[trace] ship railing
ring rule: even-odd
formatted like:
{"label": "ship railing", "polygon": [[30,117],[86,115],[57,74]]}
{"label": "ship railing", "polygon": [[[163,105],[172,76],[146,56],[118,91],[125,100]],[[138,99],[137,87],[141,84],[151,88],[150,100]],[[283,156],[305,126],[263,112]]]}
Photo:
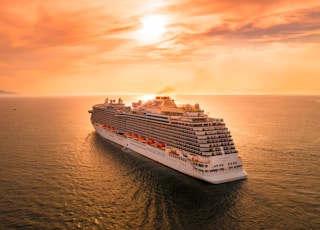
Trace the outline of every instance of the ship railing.
{"label": "ship railing", "polygon": [[195,131],[203,131],[203,127],[193,127],[191,128]]}

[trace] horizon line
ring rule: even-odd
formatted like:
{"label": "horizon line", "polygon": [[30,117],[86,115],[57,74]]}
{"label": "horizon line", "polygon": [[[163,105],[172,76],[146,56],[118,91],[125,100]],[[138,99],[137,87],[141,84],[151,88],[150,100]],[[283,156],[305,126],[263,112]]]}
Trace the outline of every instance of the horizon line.
{"label": "horizon line", "polygon": [[100,92],[102,93],[76,93],[54,94],[18,94],[20,93],[12,94],[0,94],[0,98],[3,97],[68,97],[89,96],[87,97],[94,96],[109,96],[107,95],[114,96],[140,96],[144,95],[157,96],[320,96],[320,93],[189,93],[191,94],[183,93],[166,93],[168,94],[163,93],[159,94],[145,93],[104,93]]}

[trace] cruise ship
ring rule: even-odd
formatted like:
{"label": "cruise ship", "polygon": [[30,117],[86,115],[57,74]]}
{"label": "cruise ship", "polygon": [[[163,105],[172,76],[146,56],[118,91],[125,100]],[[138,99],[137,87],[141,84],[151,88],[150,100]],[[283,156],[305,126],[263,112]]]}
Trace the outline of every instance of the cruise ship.
{"label": "cruise ship", "polygon": [[242,161],[235,146],[230,132],[221,118],[210,118],[200,107],[198,103],[191,105],[192,104],[177,105],[173,99],[168,96],[156,96],[155,98],[144,102],[140,101],[132,103],[132,106],[126,106],[121,98],[117,100],[105,98],[104,103],[94,105],[90,111],[91,115],[91,123],[98,134],[107,140],[115,143],[121,146],[125,150],[131,150],[175,170],[195,178],[215,184],[230,182],[247,178],[247,173],[243,168]]}

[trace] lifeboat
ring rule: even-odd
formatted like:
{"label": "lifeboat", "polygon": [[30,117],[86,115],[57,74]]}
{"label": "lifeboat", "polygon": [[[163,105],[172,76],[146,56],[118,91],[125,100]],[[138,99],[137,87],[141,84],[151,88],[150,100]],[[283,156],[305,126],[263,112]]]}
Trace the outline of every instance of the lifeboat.
{"label": "lifeboat", "polygon": [[115,128],[114,127],[110,127],[110,131],[115,131]]}
{"label": "lifeboat", "polygon": [[155,143],[156,142],[152,139],[148,139],[147,142],[147,144],[151,145]]}
{"label": "lifeboat", "polygon": [[127,137],[132,137],[132,134],[130,132],[126,132],[125,135]]}
{"label": "lifeboat", "polygon": [[146,141],[146,138],[141,136],[139,137],[139,141],[144,142]]}
{"label": "lifeboat", "polygon": [[164,148],[165,146],[165,144],[161,142],[157,142],[156,146],[159,148]]}
{"label": "lifeboat", "polygon": [[138,135],[134,134],[131,136],[135,139],[138,139]]}
{"label": "lifeboat", "polygon": [[109,129],[109,126],[105,124],[101,126],[105,129]]}

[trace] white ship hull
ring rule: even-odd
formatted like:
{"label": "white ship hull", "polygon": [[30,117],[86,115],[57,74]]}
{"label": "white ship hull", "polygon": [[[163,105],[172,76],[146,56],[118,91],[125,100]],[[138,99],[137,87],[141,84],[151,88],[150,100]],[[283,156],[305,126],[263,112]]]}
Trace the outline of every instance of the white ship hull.
{"label": "white ship hull", "polygon": [[[130,138],[104,128],[94,123],[93,126],[97,133],[104,138],[117,144],[127,149],[129,149],[135,152],[155,161],[173,169],[180,172],[195,178],[209,182],[209,183],[218,184],[247,178],[247,174],[242,168],[230,167],[228,169],[204,170],[197,168],[192,160],[185,157],[179,157],[175,155],[170,153],[168,148],[159,148],[153,145],[148,144],[137,139]],[[230,154],[226,155],[223,155],[206,157],[210,162],[209,168],[213,168],[214,165],[218,165],[223,164],[227,162],[234,161],[238,161],[238,156],[234,154]]]}

